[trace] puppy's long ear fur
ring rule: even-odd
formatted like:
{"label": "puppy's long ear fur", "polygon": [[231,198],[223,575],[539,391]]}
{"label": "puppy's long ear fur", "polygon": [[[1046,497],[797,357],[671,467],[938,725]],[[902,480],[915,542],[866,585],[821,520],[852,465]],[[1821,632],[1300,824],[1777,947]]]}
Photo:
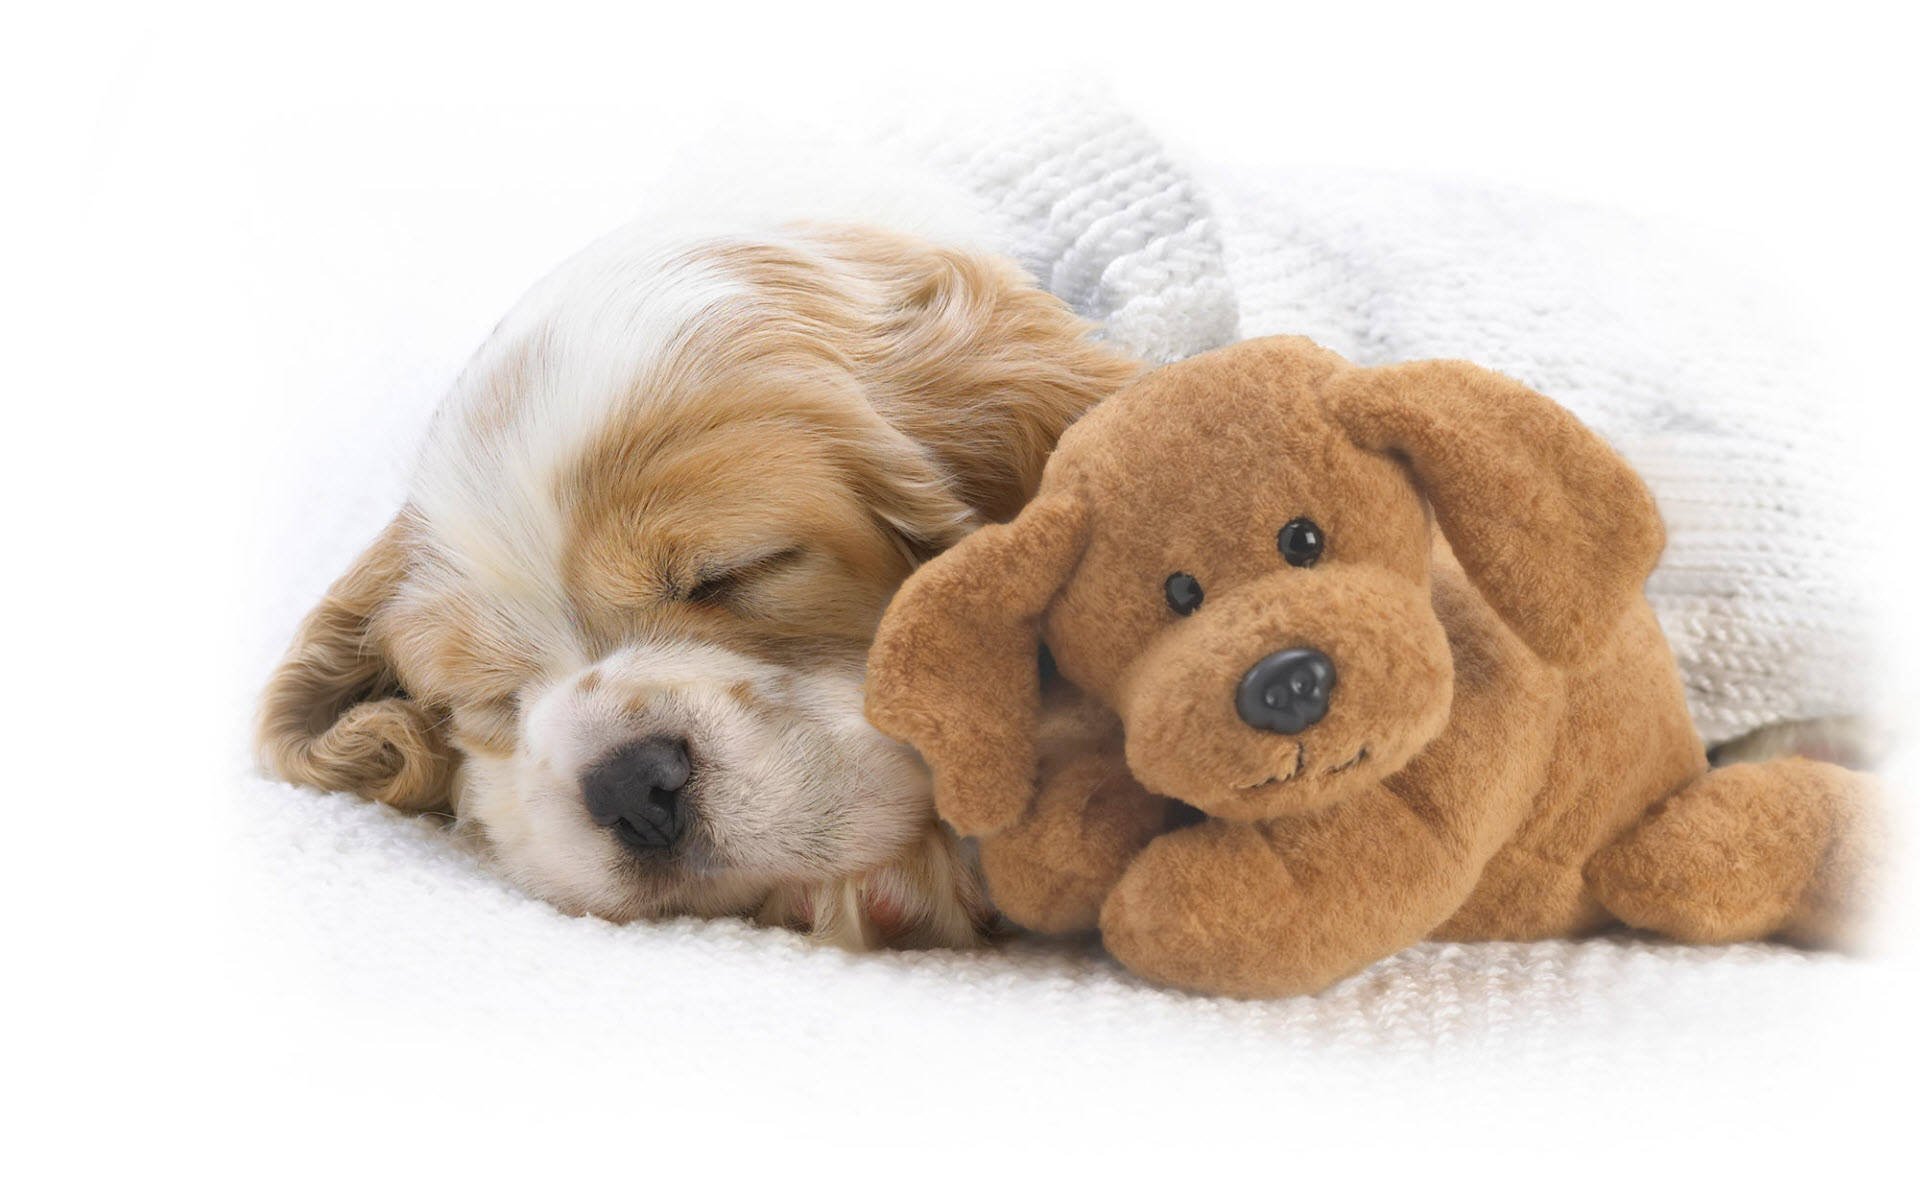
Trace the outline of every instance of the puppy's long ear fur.
{"label": "puppy's long ear fur", "polygon": [[[872,289],[861,325],[865,335],[849,344],[855,372],[882,418],[923,451],[947,492],[978,520],[1009,521],[1035,492],[1051,449],[1070,422],[1139,375],[1142,364],[1093,338],[1095,328],[1005,258],[935,245],[915,238],[868,229],[842,228],[817,231],[817,236],[851,276],[866,280]],[[952,543],[951,524],[937,520],[928,538],[912,537],[935,552]],[[925,501],[914,498],[906,507],[926,510]]]}
{"label": "puppy's long ear fur", "polygon": [[1439,360],[1344,372],[1328,383],[1328,405],[1361,447],[1402,455],[1410,464],[1456,556],[1489,603],[1544,659],[1574,662],[1600,644],[1642,588],[1664,545],[1664,529],[1653,500],[1641,478],[1599,436],[1554,402],[1509,378],[1464,362]]}
{"label": "puppy's long ear fur", "polygon": [[1040,618],[1069,576],[1084,549],[1088,521],[1082,500],[1069,492],[1042,494],[1010,524],[983,527],[915,573],[896,595],[882,620],[867,666],[867,714],[877,728],[916,747],[932,768],[937,811],[963,835],[990,833],[1018,819],[1029,808],[1035,783]]}
{"label": "puppy's long ear fur", "polygon": [[396,519],[334,584],[300,626],[288,652],[270,678],[262,699],[256,739],[264,763],[281,778],[330,791],[349,791],[402,809],[420,811],[446,808],[453,756],[437,732],[437,715],[405,695],[371,628],[374,616],[405,576],[406,560],[404,517]]}

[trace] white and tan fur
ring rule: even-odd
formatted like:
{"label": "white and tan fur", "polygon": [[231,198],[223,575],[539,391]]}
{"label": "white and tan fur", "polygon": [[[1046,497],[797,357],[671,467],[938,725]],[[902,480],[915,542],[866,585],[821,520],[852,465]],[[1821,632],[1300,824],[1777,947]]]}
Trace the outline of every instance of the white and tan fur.
{"label": "white and tan fur", "polygon": [[[259,732],[264,760],[281,777],[414,810],[450,811],[480,838],[504,874],[567,911],[621,920],[668,914],[751,915],[849,945],[966,945],[986,912],[971,868],[933,816],[925,768],[861,717],[864,652],[886,601],[912,568],[981,521],[1008,519],[1033,490],[1046,454],[1067,422],[1136,373],[1134,362],[1087,339],[1089,329],[1002,258],[865,227],[803,224],[759,233],[665,237],[636,227],[604,238],[534,288],[477,353],[434,419],[405,508],[309,615],[266,689]],[[658,733],[687,739],[694,764],[689,838],[669,862],[636,860],[583,810],[581,772],[623,744]]]}

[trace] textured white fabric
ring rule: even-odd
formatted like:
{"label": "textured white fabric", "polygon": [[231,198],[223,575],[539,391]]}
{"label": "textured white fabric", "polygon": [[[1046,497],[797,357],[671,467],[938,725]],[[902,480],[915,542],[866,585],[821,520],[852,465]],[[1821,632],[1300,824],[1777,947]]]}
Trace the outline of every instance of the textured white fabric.
{"label": "textured white fabric", "polygon": [[[1868,963],[1759,944],[1707,950],[1621,937],[1531,944],[1423,945],[1369,969],[1316,997],[1273,1002],[1240,1002],[1179,994],[1139,983],[1088,943],[1027,940],[999,950],[858,955],[812,945],[798,935],[727,921],[674,921],[624,926],[567,917],[496,879],[455,834],[440,825],[346,797],[263,783],[251,789],[247,865],[257,875],[238,919],[277,934],[288,987],[436,1015],[498,1010],[547,1023],[616,1030],[636,1012],[687,1037],[742,1037],[796,1025],[856,1048],[870,1039],[921,1032],[943,1041],[959,1028],[996,1027],[1011,1042],[1058,1043],[1052,1054],[1111,1053],[1155,1044],[1269,1060],[1321,1051],[1372,1048],[1427,1054],[1448,1050],[1524,1057],[1540,1065],[1589,1065],[1601,1046],[1631,1062],[1720,1054],[1770,1028],[1814,1024],[1821,1009],[1874,986],[1884,969]],[[777,1019],[765,1010],[772,996],[782,1005]]]}
{"label": "textured white fabric", "polygon": [[[1202,1113],[1207,1089],[1230,1077],[1272,1092],[1278,1108],[1321,1102],[1300,1073],[1312,1064],[1381,1072],[1381,1103],[1405,1080],[1451,1062],[1464,1082],[1514,1063],[1589,1080],[1651,1062],[1712,1065],[1786,1055],[1810,1064],[1884,986],[1886,967],[1767,945],[1703,951],[1622,937],[1532,945],[1418,946],[1314,998],[1251,1004],[1173,994],[1126,977],[1089,943],[1020,943],[998,952],[852,956],[731,920],[625,926],[568,918],[497,880],[444,828],[341,795],[323,796],[248,776],[239,787],[242,832],[230,904],[251,982],[292,1013],[357,1011],[376,1029],[483,1028],[472,1055],[499,1054],[502,1039],[537,1057],[590,1038],[595,1070],[687,1081],[708,1061],[763,1063],[768,1074],[890,1058],[926,1074],[1004,1071],[1006,1089],[986,1078],[972,1101],[1004,1116],[1104,1074],[1107,1100],[1139,1103],[1143,1128],[1166,1096]],[[1606,325],[1599,288],[1667,287],[1663,261],[1632,265],[1637,243],[1596,214],[1552,214],[1479,193],[1355,177],[1290,176],[1220,184],[1222,226],[1212,225],[1199,191],[1139,128],[1111,115],[1065,115],[1041,127],[943,149],[936,159],[1006,218],[1028,267],[1149,358],[1172,359],[1234,337],[1237,299],[1247,332],[1304,331],[1364,360],[1465,353],[1517,373],[1588,413],[1632,452],[1640,433],[1671,433],[1659,452],[1679,459],[1687,441],[1732,423],[1742,387],[1773,404],[1786,392],[1767,385],[1769,354],[1688,365],[1695,339],[1633,323],[1645,295],[1613,305],[1629,325]],[[388,338],[359,364],[287,373],[279,388],[358,389],[383,396],[303,454],[325,463],[294,502],[279,498],[258,601],[275,644],[392,509],[430,400],[458,367],[453,346],[478,334],[512,276],[489,278],[466,255],[443,266],[472,272],[448,297],[448,312],[383,313]],[[316,351],[313,329],[297,311],[263,335],[292,361]],[[1712,419],[1691,425],[1684,397],[1714,381]],[[1694,487],[1677,471],[1658,487],[1669,507]],[[1491,260],[1503,213],[1513,213],[1516,244]],[[1125,203],[1100,193],[1107,172],[1132,181]],[[303,255],[315,231],[291,223],[282,236]],[[1688,328],[1741,318],[1673,312]],[[275,401],[324,410],[327,394]],[[1710,612],[1666,607],[1683,625]],[[1798,486],[1779,450],[1779,487]],[[1771,712],[1765,699],[1741,702],[1741,713]]]}
{"label": "textured white fabric", "polygon": [[984,200],[1011,234],[1008,248],[1043,286],[1103,326],[1104,336],[1150,362],[1170,362],[1237,339],[1238,312],[1220,241],[1191,174],[1173,161],[1154,136],[1133,118],[1105,107],[1069,103],[1019,119],[991,138],[958,133],[920,144],[928,163]]}

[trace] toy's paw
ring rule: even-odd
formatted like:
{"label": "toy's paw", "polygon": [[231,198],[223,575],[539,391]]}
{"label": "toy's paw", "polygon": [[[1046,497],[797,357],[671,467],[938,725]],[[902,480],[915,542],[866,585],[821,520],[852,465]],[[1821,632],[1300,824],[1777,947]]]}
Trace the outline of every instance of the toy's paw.
{"label": "toy's paw", "polygon": [[1003,831],[1023,818],[1030,809],[1031,789],[991,780],[983,785],[976,781],[947,783],[936,782],[935,805],[940,817],[962,837],[986,837]]}
{"label": "toy's paw", "polygon": [[1719,943],[1775,936],[1814,946],[1847,946],[1860,940],[1878,883],[1886,840],[1878,788],[1871,777],[1828,764],[1798,758],[1715,768],[1668,799],[1637,826],[1592,857],[1584,871],[1587,886],[1608,910],[1630,925],[1694,943]]}
{"label": "toy's paw", "polygon": [[1107,949],[1128,969],[1158,983],[1243,997],[1276,997],[1314,992],[1346,972],[1326,966],[1324,948],[1314,944],[1316,931],[1302,922],[1302,892],[1284,862],[1256,826],[1212,821],[1161,836],[1140,853],[1109,895],[1101,911],[1100,926]]}
{"label": "toy's paw", "polygon": [[1167,827],[1170,802],[1144,791],[1121,766],[1092,760],[1061,772],[1044,786],[1033,810],[1018,824],[980,843],[981,863],[995,907],[1018,925],[1042,933],[1084,932],[1096,928],[1102,903],[1136,854]]}

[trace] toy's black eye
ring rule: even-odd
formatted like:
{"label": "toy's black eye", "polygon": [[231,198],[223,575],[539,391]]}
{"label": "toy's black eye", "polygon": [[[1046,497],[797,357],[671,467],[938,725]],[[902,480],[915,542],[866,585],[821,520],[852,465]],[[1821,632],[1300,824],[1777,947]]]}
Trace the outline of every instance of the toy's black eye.
{"label": "toy's black eye", "polygon": [[1203,589],[1194,577],[1182,571],[1169,576],[1165,583],[1165,592],[1168,605],[1177,615],[1188,616],[1200,607],[1204,597]]}
{"label": "toy's black eye", "polygon": [[1289,521],[1278,533],[1278,548],[1285,561],[1296,567],[1310,567],[1317,561],[1325,549],[1325,538],[1319,527],[1306,517],[1299,517]]}

